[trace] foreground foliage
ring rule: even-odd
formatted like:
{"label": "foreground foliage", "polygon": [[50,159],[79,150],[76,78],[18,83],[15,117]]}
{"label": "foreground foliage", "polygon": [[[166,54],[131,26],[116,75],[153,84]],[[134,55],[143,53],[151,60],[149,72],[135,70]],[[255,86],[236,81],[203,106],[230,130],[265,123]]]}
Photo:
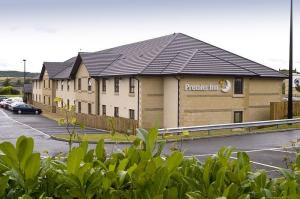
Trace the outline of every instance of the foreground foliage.
{"label": "foreground foliage", "polygon": [[300,159],[299,154],[292,170],[282,170],[283,178],[269,179],[264,171],[251,172],[251,167],[248,155],[243,152],[238,152],[236,158],[232,159],[232,148],[222,148],[215,156],[207,158],[202,164],[195,159],[186,159],[181,151],[174,151],[167,156],[161,155],[165,142],[157,143],[157,130],[146,131],[141,129],[137,134],[137,138],[131,146],[120,151],[115,152],[108,156],[105,151],[103,140],[99,141],[95,149],[89,149],[87,142],[82,142],[79,147],[73,147],[65,159],[61,157],[50,157],[41,159],[40,154],[33,151],[34,142],[32,138],[22,136],[17,140],[16,147],[7,141],[0,144],[0,198],[21,198],[25,199],[36,198],[42,199],[53,198],[81,198],[85,199],[100,198],[125,199],[129,198],[140,199],[173,199],[180,198],[195,199],[218,198],[239,199],[262,198],[300,198]]}

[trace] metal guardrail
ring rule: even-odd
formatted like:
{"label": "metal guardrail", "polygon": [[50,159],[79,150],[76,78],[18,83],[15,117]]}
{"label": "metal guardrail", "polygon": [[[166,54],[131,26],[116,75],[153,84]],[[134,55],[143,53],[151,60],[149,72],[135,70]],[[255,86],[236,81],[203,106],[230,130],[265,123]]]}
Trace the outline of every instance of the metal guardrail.
{"label": "metal guardrail", "polygon": [[184,127],[172,128],[158,129],[160,135],[161,134],[176,134],[186,131],[190,132],[209,131],[213,130],[230,129],[247,128],[251,128],[256,127],[281,125],[285,124],[289,124],[300,123],[300,118],[295,118],[297,119],[289,119],[275,120],[261,121],[255,122],[235,123],[224,124],[210,125],[196,126]]}

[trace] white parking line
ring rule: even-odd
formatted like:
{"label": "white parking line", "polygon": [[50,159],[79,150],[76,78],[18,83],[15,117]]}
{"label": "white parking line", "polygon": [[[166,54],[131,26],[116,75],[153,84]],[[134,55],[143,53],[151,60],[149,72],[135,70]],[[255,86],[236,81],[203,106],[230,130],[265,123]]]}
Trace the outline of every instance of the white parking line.
{"label": "white parking line", "polygon": [[28,125],[18,121],[10,117],[2,110],[0,110],[5,117],[10,120],[22,125],[27,127],[43,135],[48,138],[49,138],[51,137],[47,134],[46,134],[43,132]]}
{"label": "white parking line", "polygon": [[[270,148],[258,149],[242,151],[237,151],[231,153],[233,154],[237,154],[235,153],[242,152],[251,153],[255,152],[270,151],[280,150],[293,148],[295,147],[290,146],[292,147],[284,147]],[[217,151],[216,153],[206,154],[198,154],[185,156],[186,158],[199,157],[211,156],[216,155]]]}
{"label": "white parking line", "polygon": [[[251,163],[259,165],[266,167],[272,168],[278,170],[282,169],[282,168],[270,165],[258,162],[252,161],[250,161]],[[238,159],[235,157],[230,157],[230,158],[234,159]]]}
{"label": "white parking line", "polygon": [[294,154],[298,154],[296,153],[298,152],[283,150],[287,148],[283,148],[281,149],[274,149],[270,151],[285,153]]}

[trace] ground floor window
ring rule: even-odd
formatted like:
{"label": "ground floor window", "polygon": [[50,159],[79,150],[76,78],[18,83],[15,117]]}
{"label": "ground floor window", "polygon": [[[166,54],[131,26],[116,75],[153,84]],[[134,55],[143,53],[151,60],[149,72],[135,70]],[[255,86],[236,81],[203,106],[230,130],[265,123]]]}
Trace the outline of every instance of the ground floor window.
{"label": "ground floor window", "polygon": [[70,103],[68,98],[67,100],[67,107],[68,111],[70,108]]}
{"label": "ground floor window", "polygon": [[104,115],[105,117],[106,113],[106,105],[102,105],[102,115]]}
{"label": "ground floor window", "polygon": [[88,103],[88,114],[92,114],[92,107],[91,103]]}
{"label": "ground floor window", "polygon": [[43,99],[43,103],[46,104],[46,96],[44,96]]}
{"label": "ground floor window", "polygon": [[49,96],[48,99],[48,105],[51,105],[51,101]]}
{"label": "ground floor window", "polygon": [[114,107],[114,117],[119,117],[119,107]]}
{"label": "ground floor window", "polygon": [[134,120],[135,118],[135,111],[133,109],[129,109],[129,118]]}
{"label": "ground floor window", "polygon": [[234,111],[234,123],[242,123],[243,121],[243,111]]}
{"label": "ground floor window", "polygon": [[81,113],[81,102],[78,102],[78,113]]}

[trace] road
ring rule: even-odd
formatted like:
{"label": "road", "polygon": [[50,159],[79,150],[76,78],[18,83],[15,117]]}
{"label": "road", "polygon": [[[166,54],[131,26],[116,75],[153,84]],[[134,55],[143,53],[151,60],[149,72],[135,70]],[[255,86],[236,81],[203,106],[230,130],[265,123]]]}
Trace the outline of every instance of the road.
{"label": "road", "polygon": [[[284,150],[282,147],[290,146],[290,141],[295,140],[300,137],[300,130],[293,130],[273,133],[259,134],[242,135],[214,138],[209,138],[191,141],[185,141],[180,143],[168,143],[163,153],[169,153],[169,149],[173,147],[176,144],[184,151],[186,157],[195,157],[202,160],[215,153],[223,146],[231,146],[240,151],[246,151],[249,155],[251,157],[253,168],[258,169],[265,169],[273,176],[277,174],[279,168],[284,168],[286,164],[282,161],[284,157],[289,156],[293,159],[295,155],[294,151],[288,147]],[[35,140],[35,149],[40,152],[48,151],[52,155],[62,152],[68,152],[68,145],[64,142],[52,140],[49,135],[53,133],[58,133],[63,131],[62,127],[59,127],[56,122],[42,116],[34,115],[15,115],[8,111],[1,109],[0,112],[0,140],[15,143],[17,137],[23,135],[33,137]],[[110,153],[113,149],[113,145],[109,144],[106,144],[106,150]],[[85,133],[95,133],[94,129],[88,129]],[[118,144],[117,148],[122,148],[127,145],[122,145]],[[235,153],[231,158],[235,159]]]}

